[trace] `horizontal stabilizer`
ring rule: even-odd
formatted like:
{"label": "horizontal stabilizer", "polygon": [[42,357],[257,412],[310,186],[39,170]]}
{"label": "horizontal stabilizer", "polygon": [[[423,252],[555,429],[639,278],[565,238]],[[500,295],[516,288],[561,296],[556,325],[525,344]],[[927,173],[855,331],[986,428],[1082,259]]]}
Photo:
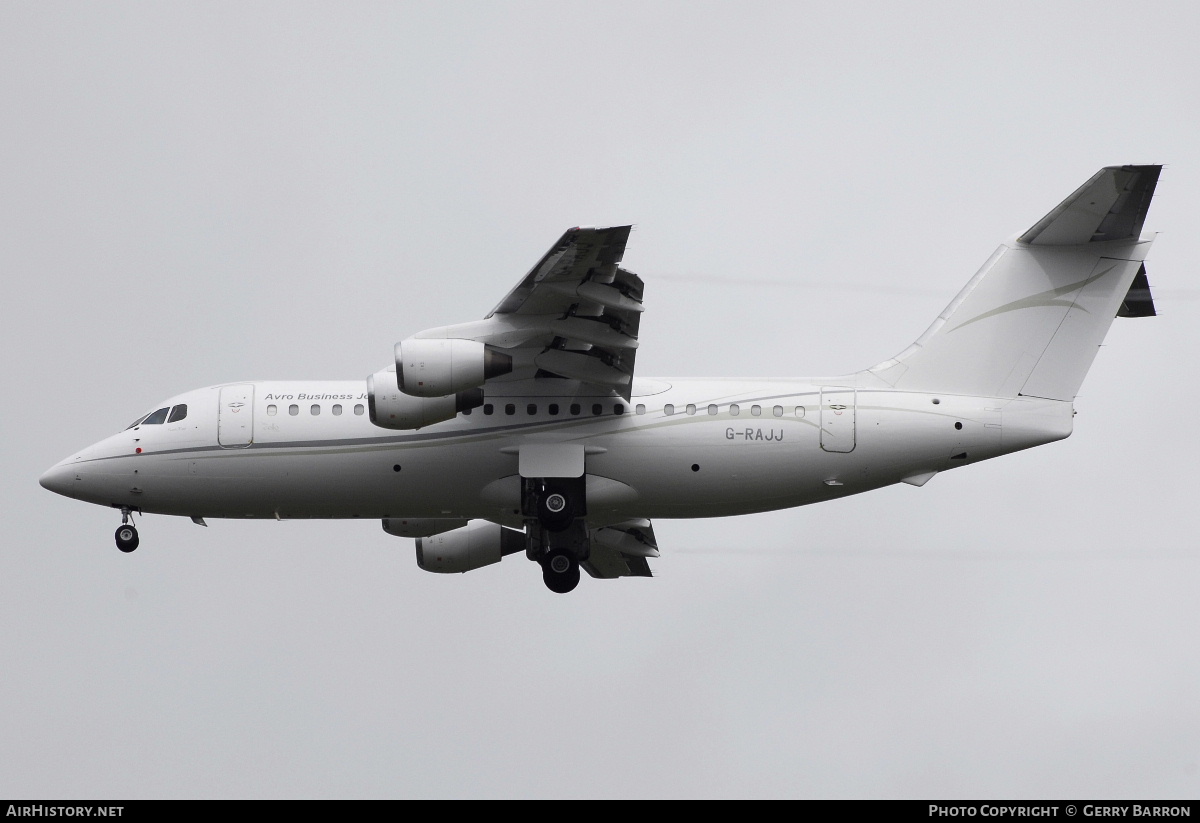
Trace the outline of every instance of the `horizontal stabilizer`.
{"label": "horizontal stabilizer", "polygon": [[1157,316],[1145,269],[1143,263],[1134,279],[1128,292],[1116,314],[1117,317],[1142,317]]}
{"label": "horizontal stabilizer", "polygon": [[1131,166],[1103,168],[1068,198],[1018,239],[1024,244],[1059,246],[1116,240],[1135,240],[1139,238],[1162,166],[1157,165]]}

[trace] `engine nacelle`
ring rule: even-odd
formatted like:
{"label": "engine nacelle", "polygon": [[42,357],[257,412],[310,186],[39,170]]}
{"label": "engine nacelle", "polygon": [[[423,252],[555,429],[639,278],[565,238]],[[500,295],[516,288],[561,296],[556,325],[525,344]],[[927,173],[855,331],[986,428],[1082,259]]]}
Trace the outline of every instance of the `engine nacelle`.
{"label": "engine nacelle", "polygon": [[488,379],[512,372],[512,359],[510,355],[493,349],[480,342],[462,339],[433,339],[411,338],[395,345],[397,387],[406,394],[419,397],[439,397],[482,386]]}
{"label": "engine nacelle", "polygon": [[483,390],[477,388],[446,396],[428,398],[411,396],[401,392],[395,384],[392,371],[389,367],[367,378],[369,415],[372,423],[383,428],[411,430],[454,418],[458,413],[479,407],[483,402]]}
{"label": "engine nacelle", "polygon": [[525,536],[523,532],[507,528],[485,521],[476,521],[464,527],[429,537],[421,537],[416,540],[416,557],[418,566],[423,570],[439,573],[461,573],[499,562],[503,556],[525,550]]}
{"label": "engine nacelle", "polygon": [[431,536],[453,530],[467,525],[468,521],[464,518],[393,518],[383,518],[382,523],[383,530],[387,533],[394,536],[412,538]]}

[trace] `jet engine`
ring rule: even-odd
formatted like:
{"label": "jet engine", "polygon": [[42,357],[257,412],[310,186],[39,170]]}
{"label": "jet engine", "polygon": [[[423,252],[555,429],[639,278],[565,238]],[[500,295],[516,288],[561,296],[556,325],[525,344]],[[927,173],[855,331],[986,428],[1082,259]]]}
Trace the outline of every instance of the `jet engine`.
{"label": "jet engine", "polygon": [[499,562],[503,556],[525,550],[525,534],[521,531],[510,529],[485,521],[476,521],[466,526],[436,535],[416,538],[416,557],[418,566],[423,570],[440,573],[462,573]]}
{"label": "jet engine", "polygon": [[411,338],[395,345],[396,380],[398,388],[406,394],[418,397],[439,397],[482,386],[486,380],[512,372],[512,357],[474,340]]}
{"label": "jet engine", "polygon": [[458,413],[479,407],[483,402],[483,390],[478,388],[438,397],[415,397],[402,393],[395,384],[390,367],[374,374],[367,378],[369,416],[372,423],[383,428],[411,430],[454,418]]}

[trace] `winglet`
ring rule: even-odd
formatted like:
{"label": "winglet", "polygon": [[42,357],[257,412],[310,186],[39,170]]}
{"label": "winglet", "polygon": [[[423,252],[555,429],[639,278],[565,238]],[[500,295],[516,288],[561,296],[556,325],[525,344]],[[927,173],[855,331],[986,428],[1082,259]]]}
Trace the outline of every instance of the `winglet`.
{"label": "winglet", "polygon": [[1018,239],[1023,244],[1063,246],[1115,240],[1138,239],[1161,171],[1161,165],[1105,167]]}

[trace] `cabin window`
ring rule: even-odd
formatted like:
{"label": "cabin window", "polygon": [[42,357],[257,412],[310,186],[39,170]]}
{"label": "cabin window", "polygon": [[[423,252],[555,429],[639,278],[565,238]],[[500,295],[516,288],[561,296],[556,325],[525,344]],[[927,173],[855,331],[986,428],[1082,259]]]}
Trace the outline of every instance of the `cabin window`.
{"label": "cabin window", "polygon": [[644,404],[637,404],[635,408],[636,414],[641,415],[645,414],[646,408]]}
{"label": "cabin window", "polygon": [[177,422],[186,418],[187,414],[187,404],[179,404],[172,409],[167,421],[169,423]]}
{"label": "cabin window", "polygon": [[555,416],[559,414],[559,408],[558,404],[553,404],[553,403],[548,406],[548,411],[550,415]]}
{"label": "cabin window", "polygon": [[494,412],[494,406],[491,404],[484,404],[483,410],[485,415],[492,415]]}
{"label": "cabin window", "polygon": [[603,413],[603,408],[601,404],[597,403],[592,405],[592,414],[597,417]]}
{"label": "cabin window", "polygon": [[686,413],[689,415],[694,415],[696,412],[696,408],[697,408],[695,404],[688,404],[686,407]]}
{"label": "cabin window", "polygon": [[505,415],[514,415],[516,410],[515,404],[510,403],[505,405]]}
{"label": "cabin window", "polygon": [[354,407],[354,415],[364,415],[364,406],[361,404],[356,404]]}
{"label": "cabin window", "polygon": [[614,405],[614,415],[623,415],[625,412],[625,408],[623,404],[618,403]]}
{"label": "cabin window", "polygon": [[311,415],[316,416],[320,415],[321,411],[321,407],[317,404],[313,404],[310,408]]}
{"label": "cabin window", "polygon": [[570,415],[579,415],[581,411],[581,407],[580,404],[575,403],[570,405]]}
{"label": "cabin window", "polygon": [[784,410],[782,406],[776,405],[772,409],[773,416],[778,418],[783,416]]}
{"label": "cabin window", "polygon": [[751,411],[752,416],[756,416],[756,417],[761,415],[761,407],[757,404],[752,406]]}
{"label": "cabin window", "polygon": [[733,416],[738,416],[740,413],[740,407],[736,404],[731,404],[729,408],[729,413]]}
{"label": "cabin window", "polygon": [[149,415],[142,421],[141,425],[155,425],[164,423],[167,417],[169,407],[157,410]]}
{"label": "cabin window", "polygon": [[267,406],[266,414],[269,416],[276,416],[278,411],[277,405],[272,404]]}
{"label": "cabin window", "polygon": [[664,408],[664,413],[669,416],[674,414],[674,404],[666,404]]}
{"label": "cabin window", "polygon": [[710,415],[718,415],[718,406],[715,404],[710,404],[707,408],[707,413]]}
{"label": "cabin window", "polygon": [[468,408],[466,409],[465,409],[460,413],[464,415],[464,416],[468,416],[472,414],[472,409]]}
{"label": "cabin window", "polygon": [[805,406],[797,406],[795,409],[795,416],[802,419],[805,415]]}
{"label": "cabin window", "polygon": [[293,416],[297,416],[299,413],[299,408],[297,404],[293,404],[289,406],[289,415]]}
{"label": "cabin window", "polygon": [[532,403],[527,405],[527,414],[532,416],[537,414],[537,405]]}
{"label": "cabin window", "polygon": [[342,406],[339,404],[335,404],[332,408],[332,412],[335,416],[339,416],[342,414],[343,410]]}

